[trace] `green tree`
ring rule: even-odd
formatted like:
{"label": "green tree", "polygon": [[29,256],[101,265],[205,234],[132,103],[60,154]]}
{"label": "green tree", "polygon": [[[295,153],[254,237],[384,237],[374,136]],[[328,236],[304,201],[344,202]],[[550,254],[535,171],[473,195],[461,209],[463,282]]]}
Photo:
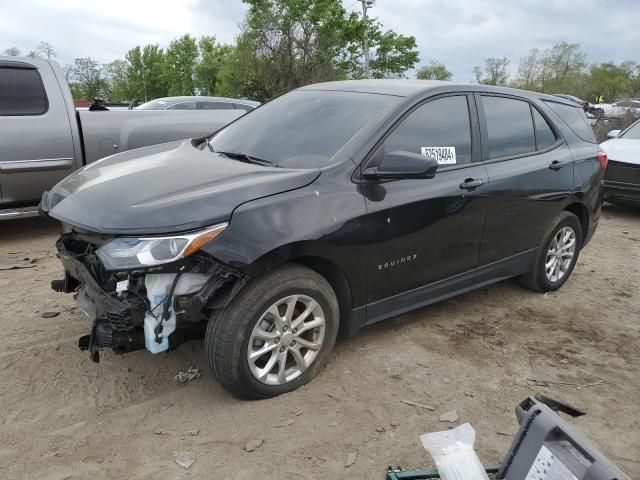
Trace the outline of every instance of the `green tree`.
{"label": "green tree", "polygon": [[392,30],[382,31],[382,24],[376,22],[369,30],[368,38],[372,49],[372,54],[370,62],[370,76],[373,78],[402,78],[407,70],[414,67],[419,60],[415,37],[411,36],[405,36],[397,33]]}
{"label": "green tree", "polygon": [[70,90],[71,90],[72,96],[75,99],[85,99],[84,89],[80,83],[73,81],[69,82],[68,82]]}
{"label": "green tree", "polygon": [[542,74],[544,67],[544,52],[542,52],[538,49],[534,48],[524,57],[520,59],[516,78],[513,86],[527,90],[538,91],[542,90]]}
{"label": "green tree", "polygon": [[586,83],[585,96],[590,99],[594,98],[598,95],[602,95],[606,99],[611,101],[625,97],[632,97],[636,92],[634,82],[634,62],[627,62],[618,66],[612,62],[597,64],[591,65],[588,79]]}
{"label": "green tree", "polygon": [[164,75],[168,91],[168,95],[193,95],[195,92],[195,71],[198,58],[198,47],[195,39],[188,34],[186,34],[181,37],[170,42],[165,58],[165,64]]}
{"label": "green tree", "polygon": [[473,72],[477,82],[486,85],[493,85],[502,86],[507,85],[509,79],[509,75],[507,68],[510,62],[506,57],[501,58],[486,58],[484,70],[479,66],[474,67]]}
{"label": "green tree", "polygon": [[57,55],[56,51],[50,43],[43,41],[41,41],[35,51],[36,51],[38,55],[46,58],[49,60],[51,60],[58,56]]}
{"label": "green tree", "polygon": [[547,93],[553,93],[573,91],[579,90],[584,84],[585,79],[586,55],[580,51],[580,44],[572,44],[565,42],[561,42],[554,45],[551,49],[544,51],[542,58],[542,70],[540,82],[541,84],[540,90]]}
{"label": "green tree", "polygon": [[218,44],[214,36],[202,36],[198,43],[200,55],[199,61],[195,68],[195,85],[201,95],[214,95],[218,93],[222,72],[223,66],[230,56],[233,51],[233,46]]}
{"label": "green tree", "polygon": [[10,47],[4,50],[3,54],[9,56],[19,56],[21,55],[21,51],[18,47],[12,46],[14,47]]}
{"label": "green tree", "polygon": [[104,71],[102,66],[96,61],[88,56],[84,58],[76,58],[71,69],[72,79],[80,85],[82,96],[87,99],[104,99],[108,97],[109,93],[109,85],[107,80],[104,76]]}
{"label": "green tree", "polygon": [[165,53],[158,45],[147,45],[142,49],[139,45],[128,51],[125,57],[129,65],[127,72],[127,86],[128,100],[137,100],[145,102],[152,99],[167,96]]}
{"label": "green tree", "polygon": [[237,39],[237,43],[228,54],[225,62],[222,66],[220,74],[220,82],[218,86],[218,95],[240,98],[244,97],[263,101],[273,96],[271,82],[265,77],[264,72],[269,68],[268,61],[258,56],[253,47],[253,42],[246,35],[242,35]]}
{"label": "green tree", "polygon": [[453,74],[448,70],[444,64],[435,60],[431,60],[428,65],[423,66],[418,69],[416,76],[417,79],[430,80],[451,80]]}
{"label": "green tree", "polygon": [[366,23],[354,12],[348,15],[340,0],[243,0],[250,6],[236,47],[228,58],[221,74],[221,91],[233,91],[262,100],[310,83],[348,78],[361,78],[363,74],[363,62],[362,41],[366,29],[369,37],[371,54],[370,71],[375,78],[381,78],[402,76],[406,70],[414,67],[418,57],[414,38],[400,35],[390,30],[384,31],[381,24],[375,19],[369,19]]}
{"label": "green tree", "polygon": [[132,100],[132,93],[131,95],[128,73],[130,66],[126,60],[114,60],[114,61],[104,66],[104,68],[108,76],[110,94],[109,100],[115,102],[120,102]]}

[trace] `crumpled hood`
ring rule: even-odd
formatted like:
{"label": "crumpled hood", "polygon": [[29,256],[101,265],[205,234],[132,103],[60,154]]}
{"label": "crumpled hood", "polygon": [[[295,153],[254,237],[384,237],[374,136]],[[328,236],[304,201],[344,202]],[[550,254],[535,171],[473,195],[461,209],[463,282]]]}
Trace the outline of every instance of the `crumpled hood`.
{"label": "crumpled hood", "polygon": [[180,232],[208,226],[228,220],[236,206],[251,200],[303,187],[314,181],[321,173],[317,170],[300,170],[266,167],[233,160],[206,150],[202,151],[194,147],[189,139],[124,152],[93,163],[73,173],[44,194],[40,208],[54,218],[92,232],[108,234],[162,234]]}
{"label": "crumpled hood", "polygon": [[620,138],[616,138],[603,142],[600,146],[607,154],[609,160],[614,160],[620,162],[630,163],[640,165],[640,140]]}

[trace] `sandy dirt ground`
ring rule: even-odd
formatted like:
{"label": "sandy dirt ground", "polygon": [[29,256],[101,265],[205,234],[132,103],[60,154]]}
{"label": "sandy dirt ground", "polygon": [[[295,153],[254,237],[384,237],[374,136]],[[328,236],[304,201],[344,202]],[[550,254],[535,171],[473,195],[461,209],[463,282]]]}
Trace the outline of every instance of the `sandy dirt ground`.
{"label": "sandy dirt ground", "polygon": [[[48,282],[60,277],[61,269],[53,250],[58,226],[35,219],[0,224],[0,264],[34,259],[33,268],[0,272],[0,477],[8,479],[241,479],[383,479],[388,464],[410,468],[432,466],[432,461],[419,442],[419,434],[453,426],[439,421],[441,415],[455,409],[460,423],[470,422],[477,431],[476,447],[483,463],[499,463],[517,429],[513,406],[536,390],[561,398],[589,411],[587,416],[569,421],[633,479],[640,476],[640,212],[606,205],[597,234],[581,255],[570,281],[558,292],[546,295],[531,293],[509,280],[365,329],[356,337],[339,341],[327,366],[314,381],[293,393],[266,401],[244,402],[229,396],[208,372],[201,342],[192,342],[171,353],[153,356],[145,351],[119,356],[106,352],[97,366],[77,346],[77,337],[88,332],[88,320],[75,308],[72,296],[51,292]],[[192,366],[200,368],[203,376],[184,385],[176,382],[173,375]],[[174,462],[174,452],[193,451],[197,460],[187,471]],[[155,434],[156,429],[199,429],[198,436],[176,437]],[[571,385],[536,386],[529,379],[564,381]],[[257,439],[264,443],[252,452],[244,451],[246,443]],[[344,468],[348,453],[358,452],[354,465]],[[405,404],[405,400],[431,405],[434,411]],[[61,312],[55,318],[41,318],[48,311]]]}

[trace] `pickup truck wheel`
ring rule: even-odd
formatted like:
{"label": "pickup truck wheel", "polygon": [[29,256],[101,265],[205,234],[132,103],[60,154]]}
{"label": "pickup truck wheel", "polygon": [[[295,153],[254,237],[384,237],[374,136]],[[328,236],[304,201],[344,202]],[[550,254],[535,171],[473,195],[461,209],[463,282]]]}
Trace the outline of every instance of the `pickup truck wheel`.
{"label": "pickup truck wheel", "polygon": [[520,283],[535,291],[544,292],[557,290],[566,282],[575,267],[582,244],[582,228],[578,219],[574,214],[565,211],[560,214],[554,223],[554,227],[548,233],[543,244],[537,251],[532,270],[520,278]]}
{"label": "pickup truck wheel", "polygon": [[339,310],[335,293],[327,281],[314,271],[300,265],[288,264],[267,273],[248,284],[232,301],[228,306],[213,316],[209,323],[205,337],[205,346],[207,358],[210,367],[222,385],[233,394],[243,399],[260,399],[276,396],[293,390],[313,379],[327,358],[335,342],[338,330]]}

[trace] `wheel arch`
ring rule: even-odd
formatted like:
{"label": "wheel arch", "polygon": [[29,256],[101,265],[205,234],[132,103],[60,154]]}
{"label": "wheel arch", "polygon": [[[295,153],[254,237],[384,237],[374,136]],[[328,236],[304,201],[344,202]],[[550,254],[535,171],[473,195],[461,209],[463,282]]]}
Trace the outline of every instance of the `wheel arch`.
{"label": "wheel arch", "polygon": [[338,302],[340,315],[339,324],[339,332],[341,336],[347,336],[350,334],[349,327],[352,323],[352,297],[351,286],[345,274],[340,267],[333,262],[323,257],[311,255],[305,255],[292,258],[288,262],[302,265],[314,271],[323,277],[330,284],[336,295]]}
{"label": "wheel arch", "polygon": [[580,222],[582,230],[582,242],[583,246],[587,237],[589,225],[589,216],[588,211],[586,207],[583,203],[579,202],[573,202],[566,206],[563,210],[569,212],[573,214],[577,217]]}
{"label": "wheel arch", "polygon": [[364,309],[357,309],[359,313],[354,313],[354,296],[358,294],[353,291],[348,272],[341,268],[337,260],[330,258],[320,252],[327,250],[315,242],[301,242],[295,244],[285,245],[266,253],[244,269],[244,279],[235,281],[224,287],[212,299],[210,306],[214,308],[220,308],[229,304],[248,282],[272,269],[288,263],[295,263],[307,267],[322,276],[330,285],[334,291],[338,302],[340,315],[339,324],[339,335],[344,336],[350,336],[364,324]]}

